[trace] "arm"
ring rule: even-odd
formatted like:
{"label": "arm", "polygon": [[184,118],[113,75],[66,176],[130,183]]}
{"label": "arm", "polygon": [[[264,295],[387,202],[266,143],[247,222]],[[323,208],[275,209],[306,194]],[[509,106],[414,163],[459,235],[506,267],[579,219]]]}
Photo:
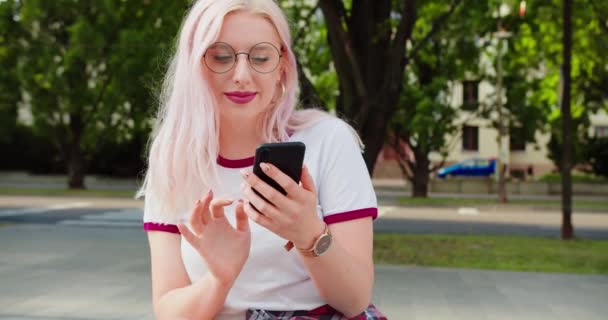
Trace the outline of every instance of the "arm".
{"label": "arm", "polygon": [[250,231],[247,217],[243,210],[242,202],[236,205],[235,213],[237,218],[236,229],[232,227],[225,217],[223,208],[232,203],[232,200],[220,199],[213,199],[213,195],[210,190],[205,196],[195,204],[190,220],[190,224],[193,230],[182,224],[176,225],[187,242],[195,249],[206,263],[209,270],[204,278],[192,285],[185,270],[181,254],[181,236],[162,232],[149,232],[148,236],[150,245],[152,270],[153,303],[156,316],[160,319],[173,319],[177,318],[198,319],[213,319],[223,306],[229,291],[240,272],[248,256],[250,247]]}
{"label": "arm", "polygon": [[[330,230],[334,239],[332,246],[327,253],[319,257],[302,257],[321,296],[333,307],[349,317],[360,314],[369,305],[373,284],[373,268],[372,249],[373,245],[371,216],[330,225]],[[290,239],[295,247],[303,249],[311,247],[324,230],[324,224],[316,215],[316,189],[306,166],[302,169],[301,188],[290,178],[271,164],[262,164],[266,174],[279,183],[288,193],[287,198],[251,173],[243,172],[243,176],[250,185],[245,187],[245,196],[249,199],[245,204],[245,211],[252,220],[285,239]],[[259,191],[270,203],[258,196],[252,191],[252,187]],[[251,202],[258,209],[253,209]]]}
{"label": "arm", "polygon": [[231,286],[229,283],[222,283],[216,280],[208,273],[206,277],[195,283],[191,283],[184,267],[180,251],[181,235],[152,231],[148,233],[150,248],[152,275],[152,286],[154,313],[157,319],[173,319],[177,318],[196,319],[212,319],[221,309]]}
{"label": "arm", "polygon": [[[332,246],[324,255],[317,257],[307,257],[301,254],[302,261],[307,268],[322,298],[333,307],[348,317],[356,316],[366,309],[370,303],[374,281],[374,269],[372,253],[373,247],[372,217],[367,217],[328,225],[333,238]],[[310,241],[309,245],[300,248],[307,248],[312,247],[316,237],[323,233],[324,226],[320,220],[317,234]]]}

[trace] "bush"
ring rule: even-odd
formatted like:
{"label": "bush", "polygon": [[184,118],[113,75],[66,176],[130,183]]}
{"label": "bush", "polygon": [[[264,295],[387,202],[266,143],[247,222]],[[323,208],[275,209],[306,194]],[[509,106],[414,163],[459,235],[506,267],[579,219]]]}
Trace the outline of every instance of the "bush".
{"label": "bush", "polygon": [[[572,183],[608,183],[608,179],[589,174],[577,173],[572,173]],[[550,173],[542,176],[538,181],[546,182],[557,183],[561,182],[561,175],[557,173]]]}
{"label": "bush", "polygon": [[27,171],[31,173],[41,174],[56,173],[65,173],[65,169],[52,141],[47,137],[37,135],[28,127],[21,125],[17,125],[9,135],[9,138],[0,141],[0,145],[3,155],[0,159],[0,170],[9,171]]}
{"label": "bush", "polygon": [[137,141],[129,141],[131,142],[120,144],[114,144],[106,143],[98,146],[88,159],[88,165],[87,174],[95,174],[118,177],[135,177],[142,173],[145,165],[145,145]]}
{"label": "bush", "polygon": [[590,142],[586,151],[586,155],[589,163],[595,175],[602,176],[608,178],[608,138],[593,138]]}

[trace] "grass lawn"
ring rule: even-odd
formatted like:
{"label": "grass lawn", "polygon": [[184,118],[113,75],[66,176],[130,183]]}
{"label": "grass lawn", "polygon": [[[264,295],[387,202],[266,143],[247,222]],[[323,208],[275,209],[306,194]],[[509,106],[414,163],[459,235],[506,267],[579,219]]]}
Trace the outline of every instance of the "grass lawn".
{"label": "grass lawn", "polygon": [[[440,207],[463,206],[482,206],[495,205],[508,206],[512,205],[517,206],[525,206],[553,208],[557,209],[561,208],[561,199],[509,199],[507,204],[499,204],[497,199],[489,198],[456,198],[438,197],[420,198],[404,197],[399,199],[400,204],[408,206],[433,206]],[[574,209],[586,209],[596,211],[604,211],[608,212],[608,200],[597,200],[579,199],[573,198],[573,205]]]}
{"label": "grass lawn", "polygon": [[0,188],[0,195],[22,195],[45,196],[71,196],[80,197],[84,196],[89,197],[116,197],[133,198],[135,194],[135,190],[80,190],[58,189],[52,189],[20,188]]}
{"label": "grass lawn", "polygon": [[568,241],[550,238],[510,236],[430,235],[374,234],[374,255],[375,263],[464,268],[550,272],[590,274],[608,274],[608,240],[593,240],[579,239]]}

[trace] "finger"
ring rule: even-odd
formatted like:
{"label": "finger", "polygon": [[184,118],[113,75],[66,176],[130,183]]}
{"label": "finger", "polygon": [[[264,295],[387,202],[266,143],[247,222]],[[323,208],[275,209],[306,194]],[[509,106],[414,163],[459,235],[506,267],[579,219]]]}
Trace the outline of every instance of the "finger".
{"label": "finger", "polygon": [[268,202],[258,195],[254,191],[249,185],[245,184],[243,188],[244,195],[249,201],[255,209],[272,220],[280,219],[281,215],[280,213],[274,205]]}
{"label": "finger", "polygon": [[244,210],[244,202],[241,200],[239,200],[236,206],[235,212],[236,214],[236,229],[240,231],[244,231],[245,232],[250,230],[249,223],[249,219],[247,215]]}
{"label": "finger", "polygon": [[198,244],[198,237],[191,232],[189,228],[185,225],[181,223],[180,222],[177,226],[181,234],[192,247],[196,248]]}
{"label": "finger", "polygon": [[190,220],[190,225],[194,228],[195,233],[200,234],[202,227],[206,224],[208,224],[211,219],[210,214],[208,209],[210,201],[213,199],[213,193],[210,189],[201,200],[200,198],[196,203],[194,208]]}
{"label": "finger", "polygon": [[229,199],[213,199],[210,204],[210,209],[212,218],[215,219],[225,218],[224,212],[223,208],[233,203],[233,200]]}
{"label": "finger", "polygon": [[197,200],[190,218],[190,224],[195,234],[200,234],[202,231],[204,225],[208,223],[211,219],[208,210],[208,205],[212,198],[213,198],[213,194],[211,190],[209,190],[202,199]]}
{"label": "finger", "polygon": [[204,224],[201,218],[200,214],[196,213],[200,210],[199,204],[200,206],[201,201],[197,200],[194,206],[193,211],[190,217],[190,224],[195,234],[200,234],[202,231]]}
{"label": "finger", "polygon": [[286,203],[288,199],[276,189],[268,184],[262,180],[256,175],[246,170],[242,170],[241,173],[242,177],[244,178],[246,183],[254,189],[270,203],[274,205],[279,208],[285,207]]}
{"label": "finger", "polygon": [[271,225],[272,226],[271,222],[268,217],[266,217],[253,208],[249,202],[249,201],[245,200],[243,206],[244,211],[248,217],[250,219],[260,225],[270,230]]}
{"label": "finger", "polygon": [[302,172],[301,177],[302,186],[304,189],[316,194],[316,188],[314,184],[314,181],[307,166],[305,164],[302,168]]}
{"label": "finger", "polygon": [[278,168],[272,164],[263,162],[260,166],[266,175],[273,179],[275,181],[286,191],[288,196],[293,196],[297,194],[299,187],[298,185],[291,177],[284,173]]}

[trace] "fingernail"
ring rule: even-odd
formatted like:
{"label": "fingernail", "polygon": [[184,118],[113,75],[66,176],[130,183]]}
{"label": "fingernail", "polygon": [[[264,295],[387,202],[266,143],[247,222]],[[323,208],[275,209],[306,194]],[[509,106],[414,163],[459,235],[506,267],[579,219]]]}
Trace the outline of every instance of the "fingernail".
{"label": "fingernail", "polygon": [[268,172],[270,170],[270,166],[268,164],[264,163],[260,163],[260,167],[264,170],[262,171]]}
{"label": "fingernail", "polygon": [[241,175],[246,178],[248,178],[249,174],[245,169],[244,169],[240,171]]}
{"label": "fingernail", "polygon": [[212,197],[213,195],[213,191],[210,189],[207,193],[207,195]]}
{"label": "fingernail", "polygon": [[197,200],[195,204],[196,205],[198,205],[202,202],[199,200]]}

